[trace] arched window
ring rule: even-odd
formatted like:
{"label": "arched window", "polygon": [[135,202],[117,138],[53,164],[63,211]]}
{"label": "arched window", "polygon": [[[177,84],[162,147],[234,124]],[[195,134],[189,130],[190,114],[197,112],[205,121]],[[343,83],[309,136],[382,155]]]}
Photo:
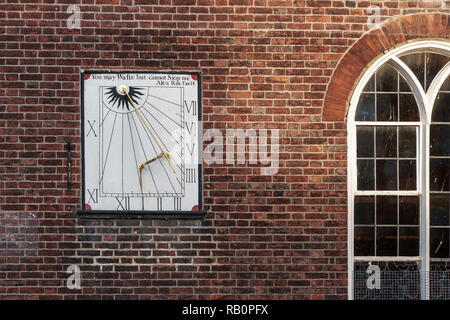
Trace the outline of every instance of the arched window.
{"label": "arched window", "polygon": [[[369,67],[359,82],[351,101],[348,116],[349,233],[349,297],[357,299],[387,299],[391,298],[424,299],[442,297],[442,290],[437,290],[434,278],[450,260],[450,110],[450,44],[436,41],[428,41],[409,44],[391,51]],[[382,282],[379,289],[372,290],[366,286],[367,270],[371,264],[383,272]],[[450,288],[447,288],[446,297],[450,299]]]}

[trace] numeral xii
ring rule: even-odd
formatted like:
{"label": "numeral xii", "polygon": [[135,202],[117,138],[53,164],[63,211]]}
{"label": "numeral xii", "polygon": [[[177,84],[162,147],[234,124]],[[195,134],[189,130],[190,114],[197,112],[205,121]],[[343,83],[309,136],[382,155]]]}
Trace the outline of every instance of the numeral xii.
{"label": "numeral xii", "polygon": [[128,197],[116,197],[116,199],[118,203],[117,209],[120,210],[130,210],[130,198]]}

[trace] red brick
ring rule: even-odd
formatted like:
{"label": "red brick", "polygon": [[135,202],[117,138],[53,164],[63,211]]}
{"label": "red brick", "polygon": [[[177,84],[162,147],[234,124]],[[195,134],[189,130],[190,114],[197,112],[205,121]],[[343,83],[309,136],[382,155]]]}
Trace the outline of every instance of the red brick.
{"label": "red brick", "polygon": [[[33,4],[19,0],[17,4],[0,4],[0,62],[0,238],[6,234],[15,236],[5,249],[0,240],[0,299],[100,299],[104,298],[163,299],[172,298],[185,299],[347,299],[347,208],[346,111],[354,85],[366,67],[383,52],[406,42],[429,37],[449,39],[448,12],[434,4],[387,1],[382,8],[382,25],[365,34],[369,1],[249,0],[160,0],[158,4],[149,6],[149,1],[136,0],[133,6],[121,6],[119,0],[96,0],[80,6],[82,12],[81,29],[66,29],[66,7],[58,4]],[[229,129],[280,129],[280,168],[276,176],[260,176],[260,165],[213,165],[204,167],[204,203],[208,213],[203,221],[164,220],[85,220],[76,218],[72,211],[80,207],[81,169],[79,71],[93,68],[197,70],[202,72],[204,128]],[[62,286],[67,279],[67,266],[78,264],[82,271],[82,290],[70,290]],[[72,169],[73,191],[66,191],[66,162],[65,141],[69,136],[74,146]]]}

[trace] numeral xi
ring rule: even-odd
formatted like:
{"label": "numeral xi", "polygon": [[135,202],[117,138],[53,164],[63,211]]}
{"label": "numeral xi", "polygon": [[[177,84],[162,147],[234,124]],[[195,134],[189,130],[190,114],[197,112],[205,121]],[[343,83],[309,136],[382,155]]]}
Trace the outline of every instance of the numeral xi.
{"label": "numeral xi", "polygon": [[92,190],[88,188],[87,187],[88,199],[87,203],[98,203],[98,189],[96,188]]}

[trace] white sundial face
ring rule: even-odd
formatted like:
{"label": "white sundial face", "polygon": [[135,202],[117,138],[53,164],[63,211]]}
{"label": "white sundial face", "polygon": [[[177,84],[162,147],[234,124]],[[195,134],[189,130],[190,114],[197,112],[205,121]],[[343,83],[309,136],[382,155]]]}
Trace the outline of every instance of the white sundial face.
{"label": "white sundial face", "polygon": [[[190,211],[200,206],[198,149],[201,145],[197,139],[201,137],[193,128],[199,129],[198,112],[198,81],[191,74],[181,75],[142,73],[129,73],[125,76],[111,73],[90,75],[83,83],[84,97],[84,203],[94,210]],[[192,140],[192,133],[196,138]]]}

